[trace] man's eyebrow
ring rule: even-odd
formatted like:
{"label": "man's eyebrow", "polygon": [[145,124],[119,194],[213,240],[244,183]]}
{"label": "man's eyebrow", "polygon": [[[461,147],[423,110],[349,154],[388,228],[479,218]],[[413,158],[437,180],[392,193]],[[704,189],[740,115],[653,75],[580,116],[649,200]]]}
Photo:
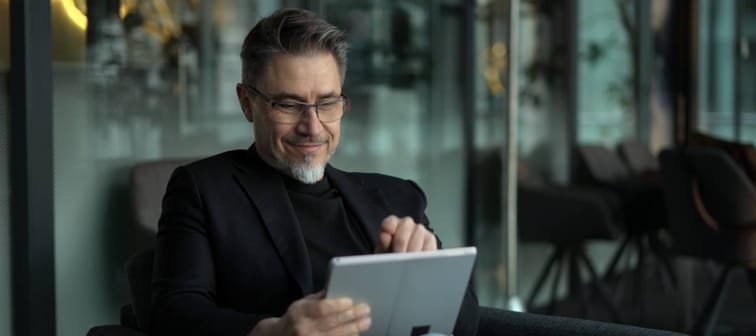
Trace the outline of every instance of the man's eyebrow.
{"label": "man's eyebrow", "polygon": [[[282,92],[274,94],[270,98],[274,100],[279,100],[290,99],[305,102],[306,98],[300,95],[294,93],[286,92]],[[333,91],[318,95],[318,99],[336,98],[340,96],[340,94]]]}

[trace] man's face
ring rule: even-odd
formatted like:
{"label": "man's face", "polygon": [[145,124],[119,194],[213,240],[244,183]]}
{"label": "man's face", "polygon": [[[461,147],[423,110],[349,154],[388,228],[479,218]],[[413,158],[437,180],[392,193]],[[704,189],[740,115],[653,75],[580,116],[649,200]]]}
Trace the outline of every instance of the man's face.
{"label": "man's face", "polygon": [[[277,123],[272,118],[272,113],[277,113],[266,103],[265,99],[242,87],[237,89],[240,100],[247,99],[247,106],[242,100],[242,107],[247,118],[254,126],[256,148],[261,157],[269,164],[286,174],[306,183],[313,183],[323,178],[323,168],[338,145],[340,133],[340,120],[324,123],[319,120],[314,108],[308,108],[299,121],[291,124]],[[296,101],[312,104],[337,98],[341,95],[341,80],[337,64],[334,57],[326,52],[314,55],[298,56],[282,54],[274,56],[260,79],[256,81],[257,89],[275,101]]]}

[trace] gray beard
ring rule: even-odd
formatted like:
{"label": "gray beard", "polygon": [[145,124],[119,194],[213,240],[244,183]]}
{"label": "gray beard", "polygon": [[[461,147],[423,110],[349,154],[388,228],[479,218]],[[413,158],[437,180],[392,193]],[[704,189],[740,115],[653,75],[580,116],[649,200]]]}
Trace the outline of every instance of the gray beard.
{"label": "gray beard", "polygon": [[321,180],[324,176],[325,162],[321,165],[315,165],[311,164],[313,157],[312,155],[305,155],[305,163],[295,163],[280,157],[276,157],[277,168],[294,179],[306,184],[314,184]]}
{"label": "gray beard", "polygon": [[291,176],[295,179],[300,181],[306,184],[314,184],[320,180],[321,180],[324,175],[324,165],[311,165],[312,157],[310,154],[305,157],[305,163],[301,164],[293,163],[286,164]]}

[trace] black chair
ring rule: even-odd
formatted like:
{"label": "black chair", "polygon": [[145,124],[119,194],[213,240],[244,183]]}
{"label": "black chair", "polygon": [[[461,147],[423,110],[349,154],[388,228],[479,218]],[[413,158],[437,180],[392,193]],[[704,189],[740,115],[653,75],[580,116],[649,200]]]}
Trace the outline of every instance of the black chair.
{"label": "black chair", "polygon": [[673,249],[679,255],[715,261],[722,264],[722,269],[713,288],[707,297],[703,312],[698,317],[692,330],[693,335],[711,335],[717,323],[720,309],[733,269],[746,268],[754,294],[756,296],[756,206],[756,187],[730,157],[720,150],[703,148],[693,149],[665,149],[660,156],[663,178],[664,191],[669,211],[669,229],[673,239]]}
{"label": "black chair", "polygon": [[638,141],[631,140],[620,143],[617,147],[617,151],[624,161],[629,171],[636,175],[641,175],[649,173],[658,173],[660,169],[657,158],[651,151],[648,146]]}
{"label": "black chair", "polygon": [[127,335],[150,330],[151,302],[151,279],[154,242],[161,210],[162,200],[169,179],[174,169],[191,161],[187,159],[163,159],[140,162],[134,165],[130,172],[130,203],[132,219],[132,226],[130,230],[133,234],[131,249],[135,251],[143,251],[132,256],[125,264],[131,298],[131,302],[121,308],[120,326],[102,326],[93,328],[89,334],[100,335],[107,331],[118,334],[119,329]]}
{"label": "black chair", "polygon": [[[650,178],[646,175],[633,173],[616,153],[602,146],[596,145],[579,145],[577,151],[579,161],[578,182],[599,187],[615,194],[619,200],[616,206],[624,224],[625,237],[612,259],[604,276],[607,281],[612,280],[622,259],[629,257],[632,252],[629,248],[634,248],[637,258],[635,289],[634,298],[642,298],[637,294],[642,292],[640,285],[645,277],[645,266],[651,261],[657,261],[652,265],[661,267],[654,269],[669,289],[674,288],[677,281],[671,263],[667,244],[662,238],[663,231],[666,227],[666,212],[660,178]],[[617,294],[620,295],[622,287],[619,286]]]}
{"label": "black chair", "polygon": [[152,270],[154,258],[154,250],[153,248],[140,252],[130,258],[126,264],[126,273],[129,287],[131,303],[124,305],[121,310],[121,318],[120,325],[108,325],[93,327],[86,336],[144,336],[149,334],[151,324],[152,308],[152,292],[151,288],[152,274]]}
{"label": "black chair", "polygon": [[568,282],[568,296],[580,299],[583,316],[589,317],[590,313],[587,309],[591,306],[581,278],[582,269],[587,270],[595,292],[609,311],[613,320],[619,322],[623,321],[620,311],[613,301],[602,280],[585,251],[585,244],[590,241],[601,240],[613,240],[618,237],[621,229],[613,211],[606,200],[614,196],[597,189],[568,187],[538,186],[521,183],[518,187],[518,228],[520,239],[524,242],[536,242],[547,243],[553,246],[554,250],[539,275],[526,303],[526,307],[532,311],[536,299],[549,276],[552,275],[550,304],[547,313],[552,314],[556,313],[556,292],[561,279],[562,271],[566,270]]}
{"label": "black chair", "polygon": [[157,231],[158,220],[162,210],[162,199],[169,179],[173,171],[179,166],[192,161],[188,159],[160,159],[140,162],[134,165],[130,172],[129,188],[130,192],[130,209],[132,224],[130,230],[133,234],[132,245],[129,253],[145,250],[154,247],[155,238]]}
{"label": "black chair", "polygon": [[[550,297],[546,312],[552,315],[557,313],[557,289],[561,282],[563,273],[567,275],[567,296],[580,299],[581,317],[589,317],[591,305],[589,294],[593,293],[597,294],[603,308],[609,311],[614,321],[621,322],[622,318],[619,310],[609,297],[608,291],[599,277],[593,264],[585,252],[585,243],[594,240],[614,240],[621,230],[608,199],[614,196],[596,188],[577,188],[551,185],[522,159],[518,166],[517,207],[518,238],[524,243],[545,243],[553,246],[553,251],[544,265],[526,302],[526,308],[532,311],[539,295],[550,287]],[[476,179],[478,215],[481,223],[501,223],[501,177],[503,168],[500,151],[496,148],[479,151],[476,157]],[[586,291],[581,274],[583,270],[588,272],[593,291]],[[550,286],[545,286],[550,277]]]}

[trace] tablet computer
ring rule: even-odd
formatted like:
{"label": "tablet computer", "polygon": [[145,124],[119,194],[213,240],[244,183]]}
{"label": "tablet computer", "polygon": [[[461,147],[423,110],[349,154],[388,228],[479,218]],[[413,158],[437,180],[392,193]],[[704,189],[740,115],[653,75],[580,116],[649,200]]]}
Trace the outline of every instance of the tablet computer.
{"label": "tablet computer", "polygon": [[377,336],[413,336],[431,333],[452,334],[476,258],[477,250],[474,246],[431,251],[336,257],[331,260],[326,292],[326,298],[349,297],[356,302],[364,302],[370,305],[372,323],[370,329],[360,335]]}

